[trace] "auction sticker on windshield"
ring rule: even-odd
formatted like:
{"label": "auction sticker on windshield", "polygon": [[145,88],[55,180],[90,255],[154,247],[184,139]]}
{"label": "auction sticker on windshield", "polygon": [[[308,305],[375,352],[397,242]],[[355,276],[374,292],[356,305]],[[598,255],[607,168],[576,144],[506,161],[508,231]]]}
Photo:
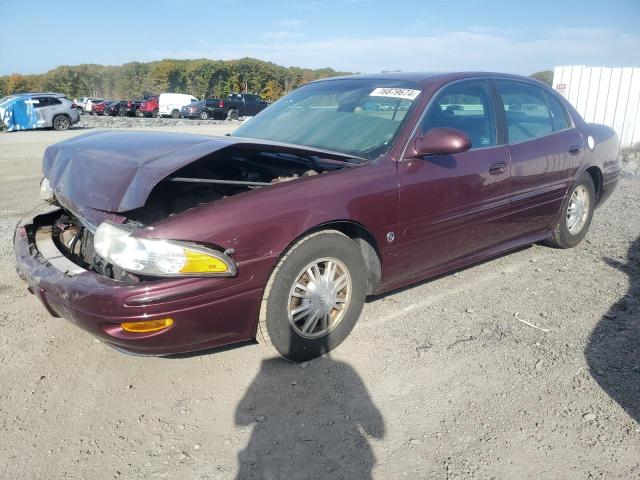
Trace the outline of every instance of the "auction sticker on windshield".
{"label": "auction sticker on windshield", "polygon": [[419,90],[399,88],[376,88],[368,95],[373,97],[380,96],[395,98],[399,98],[404,99],[413,100],[422,92]]}

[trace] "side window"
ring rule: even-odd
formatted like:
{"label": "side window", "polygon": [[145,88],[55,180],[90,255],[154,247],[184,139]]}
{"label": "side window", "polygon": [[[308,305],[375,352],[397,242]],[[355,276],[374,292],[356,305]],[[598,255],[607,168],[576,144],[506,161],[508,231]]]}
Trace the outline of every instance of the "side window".
{"label": "side window", "polygon": [[546,99],[545,92],[539,87],[525,83],[507,80],[497,80],[496,85],[504,106],[509,139],[509,143],[518,143],[546,136],[554,132],[551,115]]}
{"label": "side window", "polygon": [[32,97],[32,102],[35,109],[46,107],[49,106],[49,101],[48,97]]}
{"label": "side window", "polygon": [[559,100],[552,94],[545,92],[549,106],[552,119],[552,123],[554,131],[558,131],[566,129],[572,127],[566,110]]}
{"label": "side window", "polygon": [[445,88],[432,103],[425,117],[421,126],[423,133],[432,128],[439,127],[445,127],[457,129],[463,132],[471,139],[472,149],[493,146],[497,144],[496,135],[496,123],[491,94],[486,81],[482,80],[472,80],[455,83]]}
{"label": "side window", "polygon": [[59,105],[63,103],[60,100],[60,99],[53,97],[48,97],[50,106],[51,105]]}

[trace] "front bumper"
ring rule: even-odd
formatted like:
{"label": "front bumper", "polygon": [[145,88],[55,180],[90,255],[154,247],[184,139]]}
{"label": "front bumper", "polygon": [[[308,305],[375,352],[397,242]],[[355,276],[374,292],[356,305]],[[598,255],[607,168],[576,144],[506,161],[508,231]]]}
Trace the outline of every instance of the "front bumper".
{"label": "front bumper", "polygon": [[[126,283],[113,280],[75,266],[75,271],[68,271],[52,258],[50,244],[45,255],[39,251],[35,233],[49,220],[46,214],[34,218],[32,222],[16,229],[14,240],[17,273],[27,282],[29,291],[36,295],[52,316],[65,318],[111,346],[132,353],[147,355],[167,355],[217,347],[254,338],[262,292],[274,260],[270,258],[238,265],[238,276],[231,278],[192,278],[148,281],[137,283]],[[166,330],[148,333],[132,333],[121,329],[120,323],[168,317],[174,319],[174,324]]]}

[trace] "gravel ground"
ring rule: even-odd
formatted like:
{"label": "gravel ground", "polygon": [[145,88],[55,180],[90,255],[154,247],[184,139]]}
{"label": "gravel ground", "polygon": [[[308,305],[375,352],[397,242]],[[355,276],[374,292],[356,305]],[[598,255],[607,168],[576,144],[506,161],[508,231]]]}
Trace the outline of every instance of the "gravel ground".
{"label": "gravel ground", "polygon": [[[530,479],[640,478],[640,183],[637,159],[628,163],[626,177],[613,197],[597,211],[589,234],[578,248],[564,251],[535,246],[370,301],[352,335],[331,355],[299,366],[271,358],[258,344],[182,358],[147,358],[126,356],[107,347],[64,320],[50,318],[14,273],[11,240],[13,225],[37,206],[41,156],[45,146],[84,130],[64,132],[42,131],[0,135],[1,202],[0,219],[0,420],[0,478],[54,479],[246,479],[323,478],[372,479]],[[234,125],[197,124],[189,121],[163,130],[224,134]]]}
{"label": "gravel ground", "polygon": [[217,128],[217,126],[226,126],[232,128],[242,123],[244,117],[238,121],[216,120],[211,119],[207,120],[180,118],[182,119],[174,119],[166,117],[149,118],[145,117],[141,118],[136,117],[102,116],[86,114],[80,116],[80,121],[75,128],[143,128],[154,127],[152,128],[207,126]]}

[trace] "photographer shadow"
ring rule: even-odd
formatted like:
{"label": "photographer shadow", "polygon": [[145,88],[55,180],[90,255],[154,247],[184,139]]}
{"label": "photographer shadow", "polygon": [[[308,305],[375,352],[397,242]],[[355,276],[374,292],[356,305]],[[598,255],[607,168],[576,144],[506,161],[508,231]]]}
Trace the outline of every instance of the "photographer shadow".
{"label": "photographer shadow", "polygon": [[368,438],[382,439],[385,427],[382,416],[372,401],[362,380],[351,366],[326,355],[310,362],[296,364],[277,358],[263,360],[259,371],[237,408],[235,415],[235,425],[249,427],[252,431],[248,445],[239,454],[238,479],[280,480],[309,479],[369,479],[376,462]]}
{"label": "photographer shadow", "polygon": [[610,308],[598,323],[591,335],[585,351],[585,355],[591,374],[605,392],[613,399],[636,421],[640,423],[640,236],[631,245],[628,251],[626,263],[605,259],[608,264],[626,273],[629,278],[629,288],[626,294]]}

